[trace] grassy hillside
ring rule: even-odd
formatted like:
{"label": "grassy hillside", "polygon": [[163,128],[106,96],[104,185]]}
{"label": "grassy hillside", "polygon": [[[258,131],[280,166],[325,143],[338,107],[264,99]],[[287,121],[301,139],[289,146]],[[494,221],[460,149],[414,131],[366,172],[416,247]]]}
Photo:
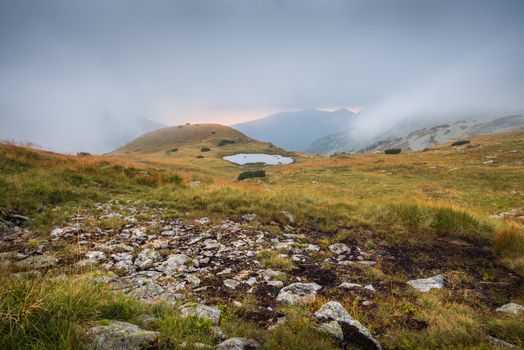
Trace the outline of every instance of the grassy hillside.
{"label": "grassy hillside", "polygon": [[[104,265],[81,269],[76,263],[100,240],[119,239],[131,216],[138,221],[134,226],[159,236],[167,222],[180,222],[192,238],[196,218],[210,217],[210,224],[198,224],[202,232],[220,232],[225,219],[239,222],[240,233],[224,231],[224,244],[265,233],[267,248],[256,253],[260,265],[279,271],[282,282],[315,280],[324,286],[316,302],[304,306],[282,307],[274,304],[266,289],[249,294],[246,289],[225,292],[218,276],[202,278],[202,284],[215,287],[196,295],[188,290],[190,302],[198,297],[223,309],[222,328],[229,334],[259,339],[267,349],[339,348],[337,341],[318,333],[311,315],[324,301],[338,300],[354,317],[362,322],[387,349],[491,349],[490,336],[524,347],[523,316],[505,316],[494,309],[505,302],[524,303],[524,227],[518,209],[524,207],[524,132],[472,137],[470,144],[454,148],[448,143],[426,151],[395,155],[376,154],[317,157],[295,154],[296,163],[289,165],[247,167],[264,169],[268,177],[236,181],[237,175],[246,168],[220,160],[222,154],[248,148],[263,150],[270,145],[248,141],[219,147],[212,145],[224,136],[218,129],[208,138],[196,137],[196,125],[184,143],[154,144],[149,150],[127,147],[105,157],[78,157],[55,154],[11,145],[0,145],[0,204],[2,220],[14,220],[14,214],[28,215],[30,220],[19,224],[25,231],[11,240],[0,241],[0,252],[30,253],[43,244],[45,253],[59,260],[55,267],[40,270],[40,276],[27,279],[10,254],[2,255],[0,285],[0,348],[82,348],[82,329],[110,318],[136,322],[141,314],[154,314],[158,319],[156,325],[167,348],[182,341],[216,344],[216,338],[210,337],[209,324],[180,319],[177,309],[169,305],[143,305],[132,296],[110,293],[106,284],[93,283],[93,276],[108,275]],[[327,247],[335,242],[358,246],[377,262],[374,266],[338,265]],[[296,262],[270,247],[270,238],[283,240],[283,234],[292,234],[299,247],[316,244],[321,250],[308,255],[308,264]],[[407,279],[444,274],[447,288],[423,294],[405,287]],[[372,284],[378,291],[371,293],[341,290],[338,285],[344,281]],[[76,227],[72,237],[54,240],[48,235],[53,227]],[[289,320],[285,325],[267,329],[278,316]],[[179,253],[181,248],[163,248],[161,255]],[[241,220],[241,214],[256,213],[255,221]],[[178,145],[180,149],[173,155],[165,151]],[[249,269],[257,264],[250,262],[237,268]],[[233,300],[243,302],[241,307],[233,306]],[[207,144],[211,151],[200,152]],[[76,236],[89,233],[91,238]]]}
{"label": "grassy hillside", "polygon": [[159,129],[145,134],[139,137],[122,147],[113,152],[118,154],[123,153],[150,153],[171,151],[173,148],[188,147],[200,148],[203,147],[224,147],[219,145],[222,140],[230,141],[233,144],[264,146],[269,146],[269,144],[259,142],[250,138],[238,131],[232,128],[218,124],[187,124]]}

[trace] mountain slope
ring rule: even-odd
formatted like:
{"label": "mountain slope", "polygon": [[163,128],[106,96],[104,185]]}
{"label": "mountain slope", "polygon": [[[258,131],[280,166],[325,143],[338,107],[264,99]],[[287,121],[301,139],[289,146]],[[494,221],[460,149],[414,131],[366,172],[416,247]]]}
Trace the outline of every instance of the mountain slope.
{"label": "mountain slope", "polygon": [[312,109],[295,112],[285,112],[279,113],[260,119],[234,125],[233,126],[247,135],[260,140],[268,141],[280,147],[291,150],[303,151],[315,140],[321,136],[334,133],[342,129],[347,129],[350,121],[356,114],[346,109],[340,109],[334,112],[322,111]]}
{"label": "mountain slope", "polygon": [[459,121],[449,124],[433,125],[415,129],[408,124],[398,126],[370,142],[366,144],[356,144],[350,140],[347,132],[335,133],[324,137],[313,142],[305,151],[312,153],[325,154],[344,151],[361,152],[365,152],[382,151],[388,148],[402,148],[403,150],[418,151],[449,140],[477,135],[494,133],[507,131],[524,130],[524,115],[512,115],[486,121],[472,120]]}
{"label": "mountain slope", "polygon": [[239,144],[259,144],[267,147],[268,144],[257,141],[230,127],[218,124],[194,124],[192,125],[182,125],[164,128],[146,133],[112,152],[115,153],[152,153],[162,151],[167,151],[176,147],[189,146],[193,147],[212,146],[217,146],[220,141],[225,140]]}

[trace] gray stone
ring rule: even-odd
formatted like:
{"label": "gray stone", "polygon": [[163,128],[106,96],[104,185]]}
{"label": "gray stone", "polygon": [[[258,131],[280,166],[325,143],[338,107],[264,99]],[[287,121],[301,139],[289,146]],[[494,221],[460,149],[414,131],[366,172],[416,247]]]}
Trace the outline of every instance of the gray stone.
{"label": "gray stone", "polygon": [[382,349],[381,345],[375,340],[367,328],[362,325],[359,321],[352,318],[345,308],[339,303],[334,301],[330,301],[322,306],[314,315],[318,319],[323,322],[334,321],[338,322],[343,332],[343,339],[349,343],[357,345],[365,349],[375,350]]}
{"label": "gray stone", "polygon": [[218,350],[256,350],[261,349],[261,345],[256,341],[252,339],[244,338],[231,338],[219,344],[216,348]]}
{"label": "gray stone", "polygon": [[442,289],[444,286],[444,279],[442,275],[438,275],[436,276],[424,279],[421,279],[411,280],[406,283],[415,288],[421,292],[428,292],[432,289]]}
{"label": "gray stone", "polygon": [[344,282],[339,285],[340,288],[349,289],[355,289],[362,288],[362,286],[361,284],[346,282]]}
{"label": "gray stone", "polygon": [[0,239],[11,235],[15,232],[13,223],[0,221]]}
{"label": "gray stone", "polygon": [[276,299],[277,301],[286,303],[291,304],[299,304],[313,302],[316,297],[317,291],[323,287],[315,283],[293,283],[281,289]]}
{"label": "gray stone", "polygon": [[110,321],[108,325],[102,325],[93,327],[88,330],[86,335],[89,340],[88,349],[93,350],[144,350],[152,348],[157,344],[159,333],[151,331],[144,330],[137,326],[129,323],[117,321]]}
{"label": "gray stone", "polygon": [[215,326],[219,323],[221,315],[221,311],[216,307],[207,306],[202,304],[194,303],[190,303],[188,304],[182,305],[179,309],[183,317],[196,317],[210,320]]}
{"label": "gray stone", "polygon": [[514,303],[510,303],[503,305],[495,310],[498,312],[501,312],[510,314],[515,315],[519,315],[519,314],[524,312],[524,306]]}
{"label": "gray stone", "polygon": [[248,221],[253,221],[256,217],[257,215],[253,213],[251,214],[246,214],[242,215],[242,219]]}
{"label": "gray stone", "polygon": [[34,255],[22,260],[15,263],[15,266],[22,269],[32,269],[47,268],[55,266],[59,262],[56,258],[46,255]]}
{"label": "gray stone", "polygon": [[195,275],[189,274],[191,275],[186,276],[186,281],[192,284],[197,287],[198,286],[199,286],[201,282],[200,278],[199,278]]}
{"label": "gray stone", "polygon": [[163,272],[167,275],[169,275],[183,268],[190,260],[190,259],[187,255],[183,254],[175,254],[168,256],[168,257],[158,268],[158,270]]}
{"label": "gray stone", "polygon": [[342,328],[338,322],[336,321],[332,321],[324,323],[323,323],[318,327],[320,331],[330,334],[336,338],[340,340],[344,340],[344,334]]}
{"label": "gray stone", "polygon": [[[142,268],[146,268],[150,267],[153,263],[159,261],[162,257],[157,251],[147,248],[143,250],[142,250],[135,259],[134,264],[136,266],[138,266]],[[146,265],[145,262],[149,262]]]}
{"label": "gray stone", "polygon": [[284,283],[282,281],[276,280],[270,280],[272,281],[267,281],[267,284],[277,288],[280,289],[284,286]]}
{"label": "gray stone", "polygon": [[488,340],[490,343],[491,344],[497,347],[500,347],[510,349],[516,349],[516,346],[510,343],[505,341],[488,335]]}
{"label": "gray stone", "polygon": [[88,251],[85,255],[86,258],[91,259],[98,261],[103,261],[107,259],[107,255],[104,252],[100,251]]}
{"label": "gray stone", "polygon": [[329,250],[335,254],[339,255],[352,252],[351,251],[351,250],[346,244],[342,243],[335,243],[328,246]]}
{"label": "gray stone", "polygon": [[233,279],[227,279],[223,281],[224,286],[231,289],[236,289],[240,284],[241,283]]}
{"label": "gray stone", "polygon": [[293,215],[287,211],[282,211],[282,213],[288,220],[291,224],[294,224],[295,223],[295,219]]}

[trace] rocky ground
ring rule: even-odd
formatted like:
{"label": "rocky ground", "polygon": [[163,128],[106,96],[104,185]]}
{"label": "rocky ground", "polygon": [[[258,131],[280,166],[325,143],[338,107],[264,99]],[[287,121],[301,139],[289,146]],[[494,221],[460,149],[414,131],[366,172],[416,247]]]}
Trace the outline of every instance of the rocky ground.
{"label": "rocky ground", "polygon": [[[218,328],[221,312],[217,305],[225,304],[237,306],[239,317],[255,322],[266,329],[286,321],[278,305],[307,303],[319,299],[326,302],[314,313],[320,329],[338,338],[343,345],[371,349],[382,348],[376,339],[387,327],[387,322],[397,322],[396,315],[387,320],[378,320],[373,335],[339,303],[350,298],[355,309],[365,314],[368,320],[374,321],[377,302],[404,293],[423,293],[444,288],[461,294],[467,291],[485,304],[501,312],[520,313],[524,308],[517,304],[508,304],[511,296],[522,283],[521,279],[496,263],[496,259],[484,246],[461,240],[437,240],[431,245],[424,244],[407,246],[387,244],[371,231],[353,232],[345,237],[336,238],[322,232],[307,232],[294,226],[293,214],[287,213],[289,224],[261,225],[253,213],[217,222],[205,217],[193,221],[163,220],[163,210],[138,208],[112,203],[98,205],[95,213],[71,217],[69,225],[52,229],[47,239],[35,238],[32,232],[12,227],[0,242],[0,263],[15,276],[26,274],[41,274],[54,267],[78,271],[88,270],[99,271],[97,280],[107,283],[115,290],[132,296],[148,304],[160,302],[176,304],[183,315],[194,315],[208,319]],[[112,321],[87,330],[93,348],[124,349],[143,349],[154,346],[158,334],[124,322]],[[227,334],[220,334],[224,341],[218,345],[218,349],[255,349],[261,346],[252,339],[227,338]],[[426,327],[424,323],[403,315],[402,322],[416,328]],[[247,296],[255,297],[256,308],[242,308]],[[104,228],[92,225],[93,219],[115,224]],[[493,342],[509,347],[512,346],[494,338]],[[485,278],[487,270],[494,278]]]}

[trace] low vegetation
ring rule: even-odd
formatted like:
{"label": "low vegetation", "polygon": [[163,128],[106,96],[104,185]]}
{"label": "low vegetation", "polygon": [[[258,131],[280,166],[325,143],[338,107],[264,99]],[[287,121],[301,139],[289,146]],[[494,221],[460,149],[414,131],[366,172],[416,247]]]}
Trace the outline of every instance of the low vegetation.
{"label": "low vegetation", "polygon": [[459,146],[468,144],[471,142],[468,140],[459,140],[454,142],[450,145],[454,147],[455,146]]}
{"label": "low vegetation", "polygon": [[237,178],[239,181],[250,178],[256,178],[265,177],[266,175],[265,171],[263,170],[252,170],[254,171],[249,170],[251,171],[245,171],[239,174]]}
{"label": "low vegetation", "polygon": [[402,150],[399,148],[394,148],[392,149],[387,149],[383,152],[386,154],[400,154]]}
{"label": "low vegetation", "polygon": [[[127,222],[119,217],[96,218],[96,203],[121,203],[155,210],[163,207],[162,218],[186,220],[194,226],[194,220],[206,216],[214,220],[238,218],[247,213],[256,213],[256,220],[241,224],[254,231],[262,229],[270,233],[268,240],[290,234],[303,236],[323,249],[310,255],[318,265],[308,265],[309,270],[276,249],[262,250],[255,256],[262,266],[282,273],[277,279],[285,281],[295,273],[305,280],[318,276],[333,284],[313,304],[297,307],[274,306],[287,322],[269,330],[257,318],[264,313],[257,295],[238,306],[214,299],[224,313],[219,326],[230,336],[242,336],[259,340],[268,349],[340,349],[336,340],[317,330],[311,315],[324,301],[337,300],[372,332],[386,349],[490,349],[490,335],[521,347],[524,343],[523,317],[496,313],[495,308],[506,302],[524,303],[524,291],[518,282],[524,275],[524,227],[517,209],[522,208],[524,133],[473,138],[467,148],[445,147],[391,157],[381,154],[347,155],[331,158],[297,156],[296,164],[243,171],[237,179],[251,178],[253,173],[269,175],[264,181],[233,181],[240,167],[219,160],[222,155],[213,147],[202,161],[195,161],[200,145],[192,144],[191,153],[181,146],[177,147],[177,157],[168,157],[163,149],[153,156],[135,157],[65,156],[10,144],[0,145],[0,216],[5,222],[17,214],[28,216],[29,220],[18,225],[33,233],[18,244],[29,250],[36,250],[49,239],[50,230],[77,216],[90,218],[81,223],[87,232],[122,229]],[[154,314],[159,319],[152,329],[160,331],[163,346],[169,348],[181,342],[217,344],[208,322],[196,319],[181,319],[175,307],[164,305],[145,305],[108,289],[107,285],[93,282],[93,273],[73,267],[51,269],[39,277],[7,277],[16,270],[2,265],[0,275],[0,349],[82,349],[82,328],[114,319],[137,323],[140,314]],[[329,244],[356,242],[372,256],[380,252],[375,266],[351,265],[340,278],[340,267],[326,260],[337,256],[328,251]],[[405,286],[406,280],[430,273],[445,275],[446,288],[419,295]],[[342,281],[371,284],[377,289],[369,306],[361,305],[365,294],[337,289]],[[52,252],[63,262],[70,261],[83,250],[76,242]],[[160,234],[162,226],[154,223],[155,216],[146,211],[135,217],[149,222],[147,233]],[[482,163],[494,155],[497,160],[489,167]],[[15,249],[6,243],[1,249]],[[511,287],[500,287],[502,283],[511,283]]]}

